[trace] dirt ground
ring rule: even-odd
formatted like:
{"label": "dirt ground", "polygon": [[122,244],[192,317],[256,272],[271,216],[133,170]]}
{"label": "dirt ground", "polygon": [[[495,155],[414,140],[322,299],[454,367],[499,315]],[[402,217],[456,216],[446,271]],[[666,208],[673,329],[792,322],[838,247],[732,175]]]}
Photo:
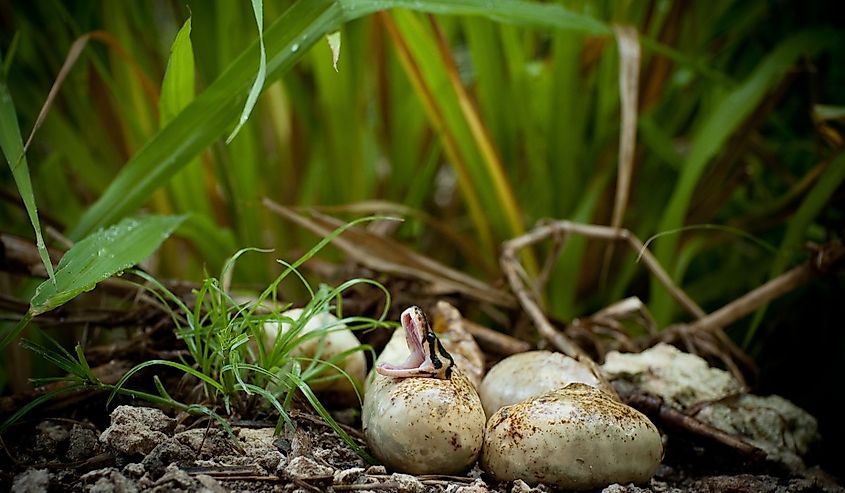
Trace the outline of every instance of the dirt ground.
{"label": "dirt ground", "polygon": [[[465,493],[555,491],[542,485],[531,487],[520,481],[499,483],[476,467],[463,476],[415,476],[390,472],[382,466],[368,466],[317,416],[301,410],[292,412],[293,426],[274,437],[274,422],[234,422],[239,445],[217,426],[199,420],[186,427],[179,416],[169,416],[157,409],[135,406],[119,406],[107,417],[99,397],[95,406],[77,404],[58,417],[23,422],[5,434],[0,469],[0,491],[30,492],[41,491],[129,492],[138,491],[198,491],[213,492],[236,491],[269,492],[367,491],[436,492]],[[603,492],[778,492],[845,491],[834,479],[815,467],[798,473],[789,472],[772,463],[747,459],[721,446],[703,443],[694,438],[676,434],[666,436],[666,457],[654,478],[642,485],[609,485]],[[364,442],[352,411],[335,413],[356,440]],[[103,412],[89,412],[98,408]]]}

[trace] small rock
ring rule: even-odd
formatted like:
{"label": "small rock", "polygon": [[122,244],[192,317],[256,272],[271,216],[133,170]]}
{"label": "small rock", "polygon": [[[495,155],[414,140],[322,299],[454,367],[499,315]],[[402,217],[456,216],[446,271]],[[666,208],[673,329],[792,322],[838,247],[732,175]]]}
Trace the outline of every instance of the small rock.
{"label": "small rock", "polygon": [[39,493],[47,490],[50,482],[50,474],[47,469],[29,469],[17,475],[14,479],[11,491],[23,493]]}
{"label": "small rock", "polygon": [[282,458],[276,466],[276,476],[284,476],[285,474],[285,469],[288,465],[288,458],[284,456],[286,455],[279,452],[282,456]]}
{"label": "small rock", "polygon": [[149,491],[152,493],[159,493],[183,491],[188,491],[193,492],[199,489],[196,481],[187,473],[171,463],[166,469],[165,474],[154,483],[153,487]]}
{"label": "small rock", "polygon": [[146,472],[145,466],[141,463],[129,463],[123,468],[121,472],[126,476],[130,478],[137,479],[143,477]]}
{"label": "small rock", "polygon": [[521,479],[517,479],[513,481],[511,493],[529,493],[537,491],[531,487]]}
{"label": "small rock", "polygon": [[385,466],[381,465],[374,465],[367,468],[366,473],[368,475],[386,475],[387,473]]}
{"label": "small rock", "polygon": [[397,490],[406,493],[424,493],[426,490],[425,486],[414,476],[406,474],[397,473],[393,473],[390,478],[391,482],[397,483]]}
{"label": "small rock", "polygon": [[196,456],[196,452],[189,447],[172,438],[166,440],[159,444],[143,459],[142,464],[148,473],[154,478],[158,477],[165,473],[165,469],[170,465],[174,463],[186,463],[192,461]]}
{"label": "small rock", "polygon": [[69,461],[78,461],[86,459],[96,454],[98,446],[97,436],[95,432],[89,428],[78,425],[74,425],[69,434],[69,444],[66,456]]}
{"label": "small rock", "polygon": [[140,424],[151,430],[165,433],[169,435],[173,433],[175,428],[176,423],[175,419],[169,417],[163,413],[160,409],[147,407],[139,407],[122,405],[116,408],[111,414],[111,424],[127,424],[131,423]]}
{"label": "small rock", "polygon": [[129,480],[116,471],[114,478],[100,478],[88,491],[88,493],[134,493],[138,491],[137,487]]}
{"label": "small rock", "polygon": [[33,462],[48,462],[56,459],[57,451],[63,449],[68,438],[69,433],[63,424],[48,420],[39,423],[36,427],[36,433],[27,439],[32,440],[31,451],[39,458]]}
{"label": "small rock", "polygon": [[325,477],[332,478],[334,475],[334,470],[330,467],[321,465],[309,458],[303,456],[299,456],[292,459],[284,469],[284,472],[287,477],[294,479],[312,479],[316,477]]}
{"label": "small rock", "polygon": [[490,488],[488,488],[486,483],[480,478],[478,478],[470,484],[466,486],[461,486],[454,484],[450,484],[446,489],[446,493],[490,493]]}
{"label": "small rock", "polygon": [[260,428],[256,429],[244,428],[239,428],[236,432],[244,451],[245,455],[252,457],[260,457],[264,456],[268,453],[274,451],[279,452],[275,444],[276,440],[273,428]]}
{"label": "small rock", "polygon": [[651,493],[651,489],[643,488],[639,487],[632,484],[622,485],[616,483],[608,486],[601,490],[601,493]]}
{"label": "small rock", "polygon": [[678,488],[669,485],[669,483],[663,481],[659,481],[653,478],[652,478],[648,484],[650,491],[665,493],[684,493],[684,491]]}
{"label": "small rock", "polygon": [[80,477],[80,482],[89,486],[85,488],[88,493],[133,493],[139,490],[132,481],[115,468],[109,467],[88,472]]}
{"label": "small rock", "polygon": [[202,486],[198,491],[198,493],[225,493],[229,491],[229,490],[223,487],[219,481],[212,477],[208,475],[202,474],[198,474],[195,478]]}
{"label": "small rock", "polygon": [[69,433],[63,424],[48,420],[46,420],[39,423],[36,427],[38,434],[56,443],[61,443],[68,439]]}
{"label": "small rock", "polygon": [[334,473],[333,484],[340,485],[355,484],[361,477],[365,475],[365,469],[361,467],[354,467],[352,468],[339,470]]}
{"label": "small rock", "polygon": [[187,446],[198,453],[199,456],[206,457],[216,457],[224,455],[232,450],[231,442],[223,430],[213,429],[192,429],[174,434],[174,439]]}
{"label": "small rock", "polygon": [[255,463],[269,473],[276,471],[281,467],[282,469],[286,464],[286,458],[282,453],[275,449],[268,452],[264,455],[255,459]]}
{"label": "small rock", "polygon": [[127,455],[144,455],[148,453],[167,438],[167,434],[172,432],[175,426],[175,420],[168,417],[160,410],[152,408],[125,406],[119,406],[111,413],[111,425],[99,436],[99,441],[118,454]]}

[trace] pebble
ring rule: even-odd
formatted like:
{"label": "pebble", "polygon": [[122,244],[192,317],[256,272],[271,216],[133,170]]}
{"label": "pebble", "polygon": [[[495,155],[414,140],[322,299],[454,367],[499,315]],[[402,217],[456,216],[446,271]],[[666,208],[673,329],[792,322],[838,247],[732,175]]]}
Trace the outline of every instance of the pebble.
{"label": "pebble", "polygon": [[111,424],[99,437],[100,442],[116,453],[124,455],[146,455],[167,438],[168,434],[172,433],[175,427],[175,420],[166,416],[162,411],[152,408],[125,406],[119,406],[111,414]]}
{"label": "pebble", "polygon": [[13,482],[11,491],[23,493],[36,493],[46,491],[50,482],[50,472],[46,469],[37,469],[31,468],[16,476]]}

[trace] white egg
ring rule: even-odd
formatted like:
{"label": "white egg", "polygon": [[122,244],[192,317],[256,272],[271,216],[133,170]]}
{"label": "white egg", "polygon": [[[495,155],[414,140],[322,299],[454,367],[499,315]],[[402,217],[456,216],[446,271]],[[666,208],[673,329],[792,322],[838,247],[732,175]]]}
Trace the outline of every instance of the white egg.
{"label": "white egg", "polygon": [[362,413],[363,430],[370,448],[374,455],[387,466],[397,471],[415,474],[456,474],[465,471],[475,463],[482,447],[485,419],[485,415],[477,392],[466,376],[456,368],[449,379],[429,378],[394,378],[376,374],[365,395]]}
{"label": "white egg", "polygon": [[587,385],[576,383],[500,409],[488,420],[480,464],[499,481],[521,479],[531,484],[541,483],[565,489],[591,489],[614,483],[645,482],[653,475],[660,463],[663,451],[660,433],[648,418],[635,409],[614,400],[606,393]]}
{"label": "white egg", "polygon": [[[291,356],[302,356],[327,361],[361,344],[354,334],[333,315],[325,311],[315,315],[305,324],[299,335],[328,328],[327,334],[307,339],[291,351]],[[312,389],[323,394],[330,394],[344,403],[350,404],[358,401],[352,384],[344,376],[338,378],[312,384]],[[358,385],[362,385],[366,372],[366,362],[363,351],[357,351],[348,355],[337,365],[349,375]],[[267,321],[263,326],[265,336],[264,345],[270,350],[278,336],[290,330],[290,324]],[[296,320],[304,313],[302,308],[286,310],[282,315]],[[338,372],[332,368],[321,373],[320,377],[338,376]],[[309,364],[303,361],[303,366]]]}
{"label": "white egg", "polygon": [[540,395],[552,390],[562,388],[571,383],[582,383],[596,387],[599,386],[599,380],[587,367],[574,359],[560,353],[545,351],[531,351],[513,355],[497,363],[487,374],[479,387],[479,393],[487,416],[490,416],[501,407],[518,403],[532,397]]}

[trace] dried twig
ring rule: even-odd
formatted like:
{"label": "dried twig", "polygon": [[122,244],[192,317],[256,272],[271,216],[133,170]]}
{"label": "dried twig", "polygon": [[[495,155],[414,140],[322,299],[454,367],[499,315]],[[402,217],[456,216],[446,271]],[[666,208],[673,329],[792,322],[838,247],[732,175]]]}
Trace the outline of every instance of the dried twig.
{"label": "dried twig", "polygon": [[724,327],[731,324],[762,306],[794,289],[822,273],[829,271],[832,266],[845,256],[845,246],[840,242],[833,242],[825,245],[819,249],[816,256],[803,264],[784,273],[710,314],[689,325],[689,331],[710,330],[717,327]]}
{"label": "dried twig", "polygon": [[[321,417],[295,409],[291,409],[289,412],[290,416],[295,419],[302,419],[311,423],[329,428],[330,428],[329,424]],[[360,441],[364,441],[364,437],[361,430],[342,423],[337,423],[341,428],[354,438],[358,439]]]}
{"label": "dried twig", "polygon": [[401,486],[398,482],[383,482],[381,483],[351,484],[345,484],[333,485],[332,488],[337,491],[375,490],[391,490],[398,491]]}
{"label": "dried twig", "polygon": [[[459,293],[478,300],[500,306],[511,307],[516,306],[515,300],[508,292],[494,287],[465,273],[456,270],[414,251],[391,238],[375,235],[358,228],[353,227],[348,229],[340,236],[333,239],[332,243],[353,260],[375,271],[397,274],[427,282],[435,293]],[[290,208],[282,206],[265,197],[263,203],[271,211],[321,236],[326,236],[344,223],[338,219],[312,211],[310,218]]]}
{"label": "dried twig", "polygon": [[463,322],[465,328],[473,337],[481,347],[490,352],[505,356],[528,351],[532,348],[531,344],[501,332],[496,331],[476,323],[468,319],[464,319]]}
{"label": "dried twig", "polygon": [[663,425],[709,439],[729,447],[744,455],[756,460],[760,460],[766,458],[766,453],[758,447],[754,446],[735,436],[718,429],[693,417],[676,410],[664,402],[661,398],[641,391],[633,387],[623,388],[617,386],[617,390],[626,403],[644,413],[657,418]]}
{"label": "dried twig", "polygon": [[642,242],[626,229],[576,223],[565,221],[556,221],[535,228],[527,233],[504,243],[500,261],[500,265],[513,291],[523,308],[533,320],[538,331],[558,349],[568,355],[573,357],[584,354],[583,350],[569,338],[554,328],[545,316],[535,297],[531,296],[520,275],[521,265],[517,259],[517,251],[532,245],[549,237],[564,234],[576,234],[591,238],[625,242],[635,251],[639,252],[643,263],[678,302],[684,308],[698,319],[704,317],[705,313],[688,295],[675,285],[669,276]]}
{"label": "dried twig", "polygon": [[737,379],[744,384],[744,376],[733,361],[741,362],[747,369],[756,370],[754,362],[724,333],[723,328],[728,326],[757,309],[814,278],[829,271],[845,257],[845,245],[838,241],[834,241],[819,247],[814,258],[786,272],[710,314],[691,323],[672,326],[644,343],[649,346],[658,341],[670,343],[681,342],[691,354],[701,350],[718,357]]}
{"label": "dried twig", "polygon": [[304,479],[296,478],[292,478],[292,482],[298,486],[305,489],[318,493],[322,493],[324,491],[318,487],[305,481],[312,478],[302,478]]}

